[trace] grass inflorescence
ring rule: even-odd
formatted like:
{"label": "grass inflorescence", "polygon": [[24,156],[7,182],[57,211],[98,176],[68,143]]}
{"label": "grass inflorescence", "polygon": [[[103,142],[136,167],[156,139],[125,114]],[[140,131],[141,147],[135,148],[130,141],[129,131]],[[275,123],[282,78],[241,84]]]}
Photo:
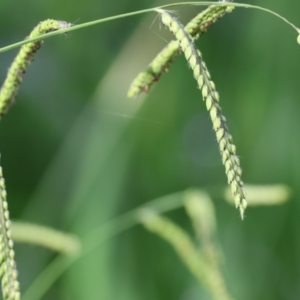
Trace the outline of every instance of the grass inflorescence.
{"label": "grass inflorescence", "polygon": [[[19,284],[17,277],[17,272],[15,260],[15,253],[13,247],[13,241],[11,237],[11,230],[6,190],[1,166],[0,169],[0,275],[2,283],[2,292],[4,300],[17,300],[21,298]],[[41,47],[42,41],[39,40],[30,42],[22,46],[18,54],[12,64],[9,70],[6,78],[0,90],[0,118],[6,112],[13,102],[28,66],[33,59],[36,52]],[[70,25],[63,21],[57,21],[49,19],[38,24],[30,34],[29,39],[38,37],[43,34],[68,27]]]}
{"label": "grass inflorescence", "polygon": [[[148,92],[150,88],[154,83],[158,81],[161,75],[168,70],[171,64],[176,57],[176,56],[180,54],[180,47],[178,41],[174,40],[169,43],[153,60],[149,65],[146,70],[138,74],[136,78],[133,81],[127,94],[128,98],[132,98],[139,95],[142,92]],[[232,6],[219,6],[211,5],[206,9],[191,20],[185,27],[186,32],[190,34],[193,39],[198,39],[201,35],[207,31],[210,26],[222,17],[225,13],[230,12],[235,8]]]}
{"label": "grass inflorescence", "polygon": [[[30,42],[22,46],[18,54],[12,64],[8,72],[6,79],[3,84],[0,90],[0,117],[2,117],[7,111],[13,102],[22,81],[23,76],[25,73],[30,63],[34,59],[34,55],[41,46],[42,42],[41,40],[38,41]],[[46,33],[69,27],[71,25],[63,21],[58,21],[49,19],[38,24],[30,34],[28,38],[35,38]]]}
{"label": "grass inflorescence", "polygon": [[15,254],[13,247],[13,242],[11,238],[11,226],[9,216],[7,197],[5,186],[5,182],[3,176],[2,167],[0,167],[0,234],[0,275],[2,283],[2,291],[4,300],[20,300],[20,292],[19,283],[17,277],[17,273],[15,259],[14,260]]}
{"label": "grass inflorescence", "polygon": [[216,135],[217,140],[221,154],[227,177],[228,183],[231,187],[231,190],[235,200],[236,207],[240,210],[241,218],[244,219],[244,212],[247,206],[247,204],[242,182],[241,177],[242,170],[241,170],[239,158],[236,154],[236,148],[233,142],[226,123],[226,119],[223,115],[219,102],[219,95],[216,88],[200,52],[195,46],[192,38],[186,31],[181,23],[170,15],[167,11],[158,8],[158,12],[161,14],[163,24],[173,33],[178,41],[188,63],[192,70],[198,86],[202,93],[203,99],[205,101],[207,110],[209,111],[210,115]]}
{"label": "grass inflorescence", "polygon": [[[169,43],[154,59],[145,72],[140,73],[134,81],[128,93],[128,97],[133,97],[142,92],[147,92],[153,83],[157,81],[163,72],[167,71],[176,56],[183,52],[194,74],[213,123],[228,181],[236,206],[240,211],[242,219],[247,205],[241,177],[242,172],[238,156],[219,103],[219,95],[201,54],[194,45],[194,41],[207,31],[209,27],[227,13],[232,11],[235,7],[252,8],[267,12],[279,18],[297,31],[297,42],[300,43],[300,29],[279,14],[262,7],[247,4],[233,3],[223,0],[218,2],[185,2],[169,4],[158,8],[151,8],[101,19],[73,26],[63,21],[47,20],[40,23],[34,29],[26,40],[0,49],[0,53],[22,46],[16,58],[8,71],[7,77],[0,90],[0,117],[5,113],[13,102],[28,66],[33,59],[35,54],[42,44],[41,39],[110,21],[144,13],[157,11],[162,15],[163,23],[176,35],[176,40]],[[20,300],[20,292],[13,247],[9,214],[4,180],[1,166],[0,169],[0,276],[2,283],[3,300]],[[147,228],[160,235],[167,240],[181,253],[183,259],[196,258],[191,240],[179,229],[167,220],[161,219],[155,214],[150,214],[150,218],[142,221]],[[199,6],[210,5],[207,9],[200,13],[192,20],[185,27],[161,8],[183,5],[192,5]],[[202,243],[208,245],[207,249],[211,249],[211,241],[206,236],[208,231],[202,230],[209,222],[206,218],[203,223],[197,222],[196,207],[194,201],[189,201],[190,208],[189,213],[193,219],[195,228],[198,232]],[[71,240],[71,247],[63,248],[66,236],[62,236],[56,248],[64,252],[73,252],[77,254],[77,241]],[[137,217],[133,214],[122,219],[129,227],[137,221]],[[39,239],[32,242],[48,245],[48,240]],[[119,231],[124,230],[125,226],[119,226],[122,229],[112,230],[112,235]],[[57,273],[62,272],[57,263],[54,268]],[[195,264],[187,260],[192,270]],[[186,250],[190,251],[191,257],[185,254]],[[199,212],[204,210],[204,206],[200,206]],[[186,247],[185,249],[181,248],[183,241]],[[217,278],[214,273],[210,278]],[[282,198],[287,197],[284,192]],[[26,241],[33,241],[27,237]],[[44,292],[45,286],[40,288]],[[278,197],[278,189],[275,193]],[[171,205],[174,206],[174,198]],[[54,276],[47,280],[53,280]],[[259,206],[262,203],[260,198]],[[48,231],[47,236],[51,236]]]}

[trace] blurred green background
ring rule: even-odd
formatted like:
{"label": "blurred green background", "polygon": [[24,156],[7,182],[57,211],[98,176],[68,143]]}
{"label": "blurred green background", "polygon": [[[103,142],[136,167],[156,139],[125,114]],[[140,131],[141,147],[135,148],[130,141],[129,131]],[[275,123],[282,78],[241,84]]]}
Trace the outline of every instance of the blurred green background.
{"label": "blurred green background", "polygon": [[[226,185],[226,179],[209,117],[192,75],[183,57],[179,57],[147,97],[142,96],[132,100],[126,98],[127,89],[135,75],[143,69],[171,37],[160,25],[154,12],[98,25],[46,40],[29,69],[16,99],[17,103],[1,121],[0,132],[1,148],[1,163],[4,169],[12,218],[39,223],[84,236],[111,218],[160,196],[179,191],[192,186],[203,188],[214,185]],[[247,209],[245,221],[241,222],[237,211],[221,198],[214,197],[218,224],[218,236],[225,258],[224,272],[229,288],[236,299],[300,299],[300,210],[299,201],[300,163],[300,99],[300,51],[295,32],[279,20],[263,12],[241,8],[226,16],[216,24],[197,42],[221,96],[221,103],[241,159],[244,182],[255,184],[287,183],[293,190],[293,199],[283,206]],[[144,300],[160,299],[201,300],[210,299],[178,258],[171,247],[139,226],[119,235],[78,262],[59,279],[43,299],[101,299]],[[118,14],[165,4],[172,1],[126,0],[112,2],[100,0],[72,1],[12,1],[2,1],[0,23],[1,47],[24,39],[39,21],[49,18],[69,21],[76,24]],[[31,246],[16,245],[16,253],[22,292],[26,289],[54,257],[50,251]],[[300,2],[262,0],[249,3],[266,7],[280,13],[296,24],[300,22]],[[3,82],[10,64],[18,49],[1,54],[0,75]],[[190,222],[182,208],[167,215],[192,233]],[[186,6],[177,9],[181,21],[185,23],[203,8]]]}

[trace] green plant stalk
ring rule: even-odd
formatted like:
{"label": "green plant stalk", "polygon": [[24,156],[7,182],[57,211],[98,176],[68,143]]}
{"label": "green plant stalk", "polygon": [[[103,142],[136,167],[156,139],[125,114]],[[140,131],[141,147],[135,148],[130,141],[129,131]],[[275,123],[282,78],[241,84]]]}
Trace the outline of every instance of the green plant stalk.
{"label": "green plant stalk", "polygon": [[161,13],[163,23],[175,36],[178,41],[188,63],[192,70],[198,86],[202,93],[202,96],[210,115],[216,135],[217,140],[221,154],[223,163],[225,167],[225,172],[227,176],[228,183],[231,187],[231,191],[234,197],[236,206],[239,209],[242,220],[244,217],[244,212],[247,206],[246,198],[243,188],[243,183],[241,179],[241,174],[242,172],[239,159],[236,153],[236,148],[232,141],[232,137],[229,133],[226,123],[226,119],[222,114],[221,108],[219,102],[219,95],[207,69],[206,65],[202,59],[201,52],[197,50],[191,37],[184,29],[183,25],[173,18],[172,18],[170,14],[164,10],[158,9],[158,12]]}
{"label": "green plant stalk", "polygon": [[[172,7],[189,5],[198,6],[206,6],[210,5],[221,6],[228,6],[228,2],[199,1],[195,1],[191,2],[182,2],[174,3],[152,8],[142,10],[123,14],[118,15],[110,17],[100,19],[76,25],[67,28],[63,28],[54,32],[43,34],[38,37],[32,38],[12,44],[8,46],[0,48],[0,53],[8,51],[21,46],[27,43],[46,39],[54,36],[84,28],[115,20],[133,16],[136,15],[157,11],[157,9],[162,8],[168,8]],[[292,23],[282,16],[273,11],[263,7],[248,4],[240,3],[230,3],[230,6],[241,8],[247,8],[259,10],[271,14],[280,19],[295,30],[299,36],[300,33],[300,29]]]}
{"label": "green plant stalk", "polygon": [[[169,43],[154,59],[149,65],[146,70],[138,74],[132,83],[127,94],[128,97],[131,98],[138,96],[142,92],[148,92],[150,88],[154,83],[158,81],[161,75],[168,70],[170,66],[173,61],[180,53],[180,48],[178,40],[174,40]],[[222,17],[226,12],[230,12],[235,8],[232,6],[220,6],[210,5],[207,9],[200,13],[188,23],[185,27],[186,32],[188,32],[194,40],[199,38],[202,34],[206,32],[210,26]]]}
{"label": "green plant stalk", "polygon": [[82,245],[82,251],[77,255],[71,257],[61,254],[54,259],[42,272],[25,292],[22,298],[24,300],[40,300],[56,280],[74,264],[82,258],[86,256],[96,249],[100,245],[117,235],[141,223],[140,216],[141,209],[147,208],[151,208],[161,213],[177,209],[183,206],[182,192],[177,193],[158,198],[119,216],[111,220],[97,228],[88,235],[81,239]]}
{"label": "green plant stalk", "polygon": [[[32,59],[34,54],[41,45],[41,40],[60,34],[69,32],[87,27],[106,22],[145,13],[150,12],[157,11],[157,9],[177,6],[188,5],[204,6],[209,5],[214,5],[214,7],[228,7],[228,2],[224,1],[220,2],[207,2],[204,1],[200,2],[183,2],[170,4],[159,7],[142,10],[101,19],[73,26],[71,24],[61,21],[48,20],[40,23],[26,40],[10,45],[6,47],[0,48],[0,53],[16,48],[16,47],[23,46],[10,69],[7,77],[0,91],[0,117],[5,113],[13,101],[22,79],[22,77]],[[256,9],[261,10],[274,15],[279,18],[297,31],[298,35],[297,41],[300,42],[300,36],[299,38],[300,31],[296,26],[280,15],[272,11],[262,7],[247,4],[237,3],[230,3],[230,10],[234,7],[239,7]],[[153,81],[153,76],[148,72],[146,77],[140,76],[139,77],[138,81],[141,80],[143,85],[147,86],[149,82]],[[129,95],[135,95],[138,90],[134,89]],[[174,44],[171,48],[175,51]]]}
{"label": "green plant stalk", "polygon": [[204,255],[200,251],[196,249],[194,244],[189,235],[181,228],[166,218],[160,216],[155,212],[149,209],[143,211],[141,214],[141,219],[142,223],[146,229],[158,235],[172,246],[182,260],[191,272],[212,296],[216,300],[233,300],[226,288],[225,282],[218,268],[215,267],[206,260]]}
{"label": "green plant stalk", "polygon": [[[13,102],[23,78],[28,66],[33,59],[36,52],[41,47],[42,41],[38,41],[30,42],[22,46],[18,54],[12,64],[9,70],[6,78],[0,90],[0,118],[6,112]],[[49,19],[38,24],[30,34],[29,39],[38,37],[46,33],[64,28],[67,28],[72,25],[65,22],[52,20]]]}
{"label": "green plant stalk", "polygon": [[[145,209],[151,209],[160,214],[168,212],[182,207],[186,198],[190,192],[190,188],[186,191],[180,192],[162,197],[151,201],[143,205],[121,215],[101,225],[93,231],[87,236],[81,239],[83,245],[82,250],[77,256],[67,256],[63,254],[58,255],[42,272],[23,295],[23,300],[38,300],[42,298],[55,281],[67,271],[71,266],[107,241],[121,233],[141,223],[141,212]],[[219,188],[213,187],[208,194],[212,194],[216,197],[226,197],[227,189],[222,186],[217,187]],[[194,192],[204,193],[204,191],[199,189],[195,189]]]}
{"label": "green plant stalk", "polygon": [[9,216],[7,197],[3,175],[2,167],[0,167],[0,275],[2,283],[2,292],[4,300],[20,300],[20,292],[19,283],[17,277],[17,272],[15,260],[15,253],[13,247],[13,242],[11,238],[11,226]]}

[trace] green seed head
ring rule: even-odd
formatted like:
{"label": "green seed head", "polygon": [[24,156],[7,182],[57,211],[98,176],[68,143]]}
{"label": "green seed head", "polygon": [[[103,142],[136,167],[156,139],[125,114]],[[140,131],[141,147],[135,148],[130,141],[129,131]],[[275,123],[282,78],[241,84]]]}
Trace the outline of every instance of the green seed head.
{"label": "green seed head", "polygon": [[[129,98],[134,97],[143,92],[147,92],[153,83],[157,82],[160,77],[169,67],[176,56],[180,54],[180,47],[178,41],[171,41],[154,59],[143,73],[139,74],[141,80],[135,79],[131,85],[130,90],[127,95]],[[199,38],[201,35],[207,31],[209,27],[217,21],[227,13],[232,11],[235,8],[231,6],[218,6],[212,5],[208,7],[208,8],[201,12],[186,25],[185,28],[186,31],[194,40]],[[174,25],[172,24],[171,32],[175,31],[174,30]],[[140,82],[139,86],[136,86],[136,80]],[[157,10],[161,14],[163,10],[157,9]],[[203,83],[198,85],[201,89]],[[201,53],[199,53],[199,57],[201,58]]]}
{"label": "green seed head", "polygon": [[237,208],[239,208],[242,219],[246,206],[246,202],[243,188],[243,184],[240,178],[241,170],[237,156],[235,154],[236,150],[226,124],[226,119],[222,114],[221,108],[219,104],[219,96],[216,91],[216,87],[205,64],[202,59],[200,51],[196,48],[193,40],[189,34],[180,23],[167,12],[162,10],[158,10],[162,15],[162,21],[167,28],[174,34],[178,41],[181,49],[184,54],[189,65],[198,84],[199,89],[201,89],[203,99],[210,114],[219,147],[222,157],[222,161],[225,167],[225,172],[227,176],[227,180],[234,194]]}
{"label": "green seed head", "polygon": [[[22,46],[17,56],[11,66],[8,72],[6,79],[3,84],[0,90],[0,117],[5,113],[13,102],[16,95],[19,87],[22,81],[22,78],[28,67],[30,63],[33,59],[35,54],[40,47],[42,42],[40,41],[36,41],[34,42],[30,42]],[[33,30],[29,36],[30,38],[34,38],[48,32],[55,31],[60,29],[64,29],[71,26],[71,24],[62,21],[58,21],[49,19],[38,24]]]}

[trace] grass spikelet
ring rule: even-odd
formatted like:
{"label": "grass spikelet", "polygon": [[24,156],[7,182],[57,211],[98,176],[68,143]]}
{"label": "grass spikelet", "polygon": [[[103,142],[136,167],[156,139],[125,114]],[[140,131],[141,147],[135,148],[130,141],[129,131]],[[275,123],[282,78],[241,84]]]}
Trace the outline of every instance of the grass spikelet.
{"label": "grass spikelet", "polygon": [[194,40],[198,38],[204,33],[206,32],[211,25],[217,21],[227,13],[229,13],[233,11],[234,10],[234,6],[218,6],[212,5],[207,8],[207,9],[200,13],[188,23],[185,27],[186,32],[190,34],[193,38]]}
{"label": "grass spikelet", "polygon": [[[41,47],[42,41],[34,41],[26,44],[22,46],[19,52],[11,66],[8,72],[6,79],[3,84],[0,90],[0,117],[2,117],[7,111],[13,102],[22,81],[23,76],[25,73],[31,61],[33,61],[36,51]],[[35,38],[43,34],[61,29],[66,28],[72,25],[63,21],[58,21],[49,19],[40,23],[35,27],[31,33],[28,38]]]}
{"label": "grass spikelet", "polygon": [[222,158],[222,161],[225,167],[228,183],[231,187],[231,191],[234,197],[236,207],[240,210],[241,218],[243,219],[245,210],[247,206],[245,195],[243,188],[243,183],[241,179],[241,174],[242,172],[239,159],[236,153],[236,148],[232,141],[232,137],[229,133],[226,123],[226,119],[222,114],[221,108],[219,104],[219,96],[214,83],[206,66],[202,59],[202,56],[199,50],[197,50],[191,37],[184,29],[183,25],[180,23],[167,12],[161,9],[157,9],[161,14],[163,23],[175,36],[178,41],[183,52],[187,60],[189,65],[193,71],[194,76],[202,93],[203,99],[209,112],[213,124],[213,128],[216,133],[217,140]]}
{"label": "grass spikelet", "polygon": [[20,298],[19,283],[17,279],[17,273],[15,260],[14,258],[15,254],[13,248],[13,242],[11,238],[10,221],[9,216],[8,205],[6,197],[7,196],[5,186],[5,184],[2,171],[2,167],[0,167],[0,234],[0,275],[2,282],[2,291],[4,300],[19,300]]}
{"label": "grass spikelet", "polygon": [[[178,41],[171,41],[154,59],[149,65],[145,71],[138,74],[138,75],[133,81],[128,92],[127,97],[132,98],[138,95],[142,92],[148,92],[153,83],[157,82],[162,74],[168,70],[172,62],[180,52],[180,47]],[[201,35],[207,31],[210,26],[218,20],[226,13],[230,12],[235,8],[232,6],[220,6],[211,5],[207,9],[200,13],[194,18],[186,25],[185,29],[194,39],[198,39]]]}

